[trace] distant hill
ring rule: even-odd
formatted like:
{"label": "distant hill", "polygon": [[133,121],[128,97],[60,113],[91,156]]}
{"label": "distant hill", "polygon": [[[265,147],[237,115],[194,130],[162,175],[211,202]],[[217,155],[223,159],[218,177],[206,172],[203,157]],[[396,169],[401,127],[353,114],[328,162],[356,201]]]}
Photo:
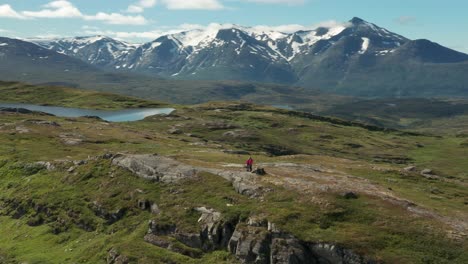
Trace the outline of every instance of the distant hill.
{"label": "distant hill", "polygon": [[[32,43],[20,40],[0,37],[0,76],[2,79],[15,80],[54,80],[66,79],[75,76],[92,74],[99,70],[94,66],[72,57],[58,53],[54,51],[44,48]],[[53,78],[57,76],[60,78]]]}

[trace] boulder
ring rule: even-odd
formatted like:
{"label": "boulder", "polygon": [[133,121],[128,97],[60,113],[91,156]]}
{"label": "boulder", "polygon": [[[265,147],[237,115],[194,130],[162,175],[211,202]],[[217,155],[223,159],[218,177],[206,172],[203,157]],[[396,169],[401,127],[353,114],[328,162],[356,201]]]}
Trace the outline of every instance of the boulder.
{"label": "boulder", "polygon": [[59,137],[63,144],[71,146],[79,145],[83,143],[84,142],[84,138],[82,135],[74,133],[63,133],[59,135]]}
{"label": "boulder", "polygon": [[40,166],[49,171],[55,170],[56,167],[50,162],[41,161],[34,163],[38,166]]}
{"label": "boulder", "polygon": [[415,166],[407,166],[409,167],[405,167],[403,170],[407,172],[413,172],[417,169],[416,168]]}
{"label": "boulder", "polygon": [[254,133],[253,132],[242,129],[235,129],[237,130],[228,131],[224,133],[223,132],[223,137],[225,137],[237,139],[249,139],[253,140],[258,138],[258,136]]}
{"label": "boulder", "polygon": [[154,202],[151,206],[151,209],[150,210],[152,214],[160,214],[161,211],[160,210],[157,204],[155,203]]}
{"label": "boulder", "polygon": [[172,127],[174,128],[170,128],[167,132],[170,134],[178,135],[183,133],[183,131],[179,129]]}
{"label": "boulder", "polygon": [[130,263],[130,262],[129,258],[125,256],[120,254],[115,248],[111,248],[113,249],[109,250],[107,258],[107,264],[125,264]]}
{"label": "boulder", "polygon": [[435,175],[433,171],[430,169],[426,169],[422,170],[420,174],[424,177],[431,180],[440,179],[440,176]]}
{"label": "boulder", "polygon": [[421,175],[432,175],[433,173],[434,172],[430,169],[424,169],[421,171]]}

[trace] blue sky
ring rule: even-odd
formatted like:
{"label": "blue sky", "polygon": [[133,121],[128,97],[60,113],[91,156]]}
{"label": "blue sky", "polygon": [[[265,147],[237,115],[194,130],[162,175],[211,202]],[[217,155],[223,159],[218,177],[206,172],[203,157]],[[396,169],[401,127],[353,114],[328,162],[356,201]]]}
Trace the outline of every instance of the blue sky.
{"label": "blue sky", "polygon": [[448,47],[468,53],[468,0],[390,0],[386,1],[370,0],[198,0],[58,0],[0,0],[0,35],[14,37],[59,37],[102,34],[134,42],[148,41],[166,32],[205,27],[211,23],[230,23],[251,26],[261,25],[288,31],[313,27],[318,25],[345,22],[356,16],[412,39],[426,38]]}

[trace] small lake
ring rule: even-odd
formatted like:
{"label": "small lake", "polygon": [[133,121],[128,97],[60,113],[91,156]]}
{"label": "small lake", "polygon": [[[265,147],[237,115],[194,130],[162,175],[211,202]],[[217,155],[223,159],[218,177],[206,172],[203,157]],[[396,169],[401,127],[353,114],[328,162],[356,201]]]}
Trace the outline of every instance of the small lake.
{"label": "small lake", "polygon": [[96,116],[104,120],[111,122],[123,122],[136,121],[141,120],[149,116],[161,114],[169,114],[176,109],[170,108],[149,108],[129,109],[117,110],[113,111],[103,110],[97,110],[74,108],[61,107],[49,106],[44,106],[31,104],[13,103],[0,103],[0,108],[21,108],[26,109],[32,111],[38,111],[50,114],[61,117],[75,117],[92,116]]}

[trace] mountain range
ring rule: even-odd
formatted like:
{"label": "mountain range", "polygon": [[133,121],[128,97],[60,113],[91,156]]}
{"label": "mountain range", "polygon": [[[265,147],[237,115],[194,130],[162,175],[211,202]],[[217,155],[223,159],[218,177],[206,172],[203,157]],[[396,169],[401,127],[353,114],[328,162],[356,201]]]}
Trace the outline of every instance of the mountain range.
{"label": "mountain range", "polygon": [[[38,67],[41,75],[45,71],[73,71],[91,73],[98,71],[137,74],[166,79],[199,80],[237,80],[251,82],[262,82],[301,86],[341,94],[372,97],[422,97],[445,96],[468,96],[468,55],[442,46],[428,40],[412,40],[359,18],[354,18],[347,23],[331,27],[320,27],[313,30],[290,33],[260,30],[251,27],[233,26],[218,29],[194,30],[162,36],[153,41],[139,45],[127,43],[104,36],[80,37],[48,40],[42,39],[20,40],[0,39],[0,52],[4,67],[11,69],[10,65],[17,65],[21,61],[28,66],[21,69]],[[54,62],[51,70],[37,65],[48,64],[43,60],[50,60]],[[14,54],[6,58],[9,49]],[[17,80],[24,80],[19,75]],[[12,46],[16,40],[17,45]]]}

